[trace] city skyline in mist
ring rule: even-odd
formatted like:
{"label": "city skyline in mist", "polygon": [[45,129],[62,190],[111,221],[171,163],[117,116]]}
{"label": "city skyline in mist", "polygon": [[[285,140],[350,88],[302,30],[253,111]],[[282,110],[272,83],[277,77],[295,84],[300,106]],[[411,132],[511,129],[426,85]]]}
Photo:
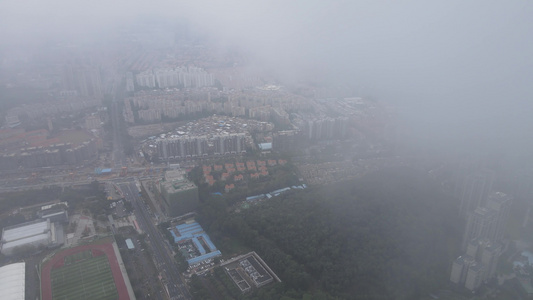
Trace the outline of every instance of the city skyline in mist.
{"label": "city skyline in mist", "polygon": [[381,1],[296,1],[287,3],[282,1],[198,1],[193,3],[170,1],[152,3],[123,1],[82,3],[56,0],[44,4],[37,1],[0,3],[0,54],[27,47],[34,52],[43,42],[67,39],[98,39],[122,27],[127,27],[144,18],[160,19],[187,25],[192,35],[201,35],[220,47],[242,49],[258,68],[268,70],[284,82],[312,81],[329,85],[350,85],[363,96],[371,96],[378,100],[392,105],[399,111],[402,125],[412,131],[413,142],[453,150],[487,148],[508,157],[527,157],[532,146],[529,133],[533,128],[532,114],[533,78],[533,45],[529,38],[533,30],[533,3],[526,1],[442,1],[434,2],[412,1],[391,2]]}

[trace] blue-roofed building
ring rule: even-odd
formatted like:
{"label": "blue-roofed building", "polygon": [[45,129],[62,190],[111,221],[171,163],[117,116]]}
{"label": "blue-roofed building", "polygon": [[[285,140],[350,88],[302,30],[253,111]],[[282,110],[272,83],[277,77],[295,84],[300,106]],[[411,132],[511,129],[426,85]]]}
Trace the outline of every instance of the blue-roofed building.
{"label": "blue-roofed building", "polygon": [[172,235],[175,243],[185,243],[189,241],[193,244],[200,254],[199,256],[189,257],[187,261],[189,265],[193,265],[211,258],[221,255],[221,253],[212,242],[209,237],[204,231],[202,227],[196,222],[192,222],[178,225],[173,228],[168,228]]}
{"label": "blue-roofed building", "polygon": [[221,254],[221,253],[218,249],[217,251],[209,253],[196,257],[192,258],[188,260],[187,261],[189,265],[192,265],[214,257],[222,255]]}

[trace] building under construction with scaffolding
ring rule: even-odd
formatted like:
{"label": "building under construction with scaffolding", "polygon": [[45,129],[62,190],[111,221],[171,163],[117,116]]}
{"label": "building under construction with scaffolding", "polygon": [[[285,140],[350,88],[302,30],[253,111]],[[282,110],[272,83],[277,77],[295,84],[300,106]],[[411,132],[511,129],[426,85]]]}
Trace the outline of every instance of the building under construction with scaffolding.
{"label": "building under construction with scaffolding", "polygon": [[158,191],[161,197],[160,198],[162,204],[162,208],[164,209],[167,216],[172,217],[180,216],[193,211],[196,209],[199,201],[198,188],[194,183],[188,180],[185,176],[185,172],[179,169],[175,170],[167,170],[165,174],[164,179],[159,182],[158,187]]}

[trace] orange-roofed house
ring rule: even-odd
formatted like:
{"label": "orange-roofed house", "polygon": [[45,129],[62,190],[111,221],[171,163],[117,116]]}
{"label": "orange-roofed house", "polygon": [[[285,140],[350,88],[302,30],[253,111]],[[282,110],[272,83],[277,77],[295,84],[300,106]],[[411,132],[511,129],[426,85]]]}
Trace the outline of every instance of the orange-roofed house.
{"label": "orange-roofed house", "polygon": [[211,171],[211,166],[203,166],[203,171],[204,175],[209,175]]}
{"label": "orange-roofed house", "polygon": [[253,170],[254,171],[258,170],[257,169],[254,161],[247,161],[246,164],[248,170],[251,171]]}
{"label": "orange-roofed house", "polygon": [[237,170],[241,172],[246,170],[244,163],[240,162],[237,162],[236,164],[237,168]]}
{"label": "orange-roofed house", "polygon": [[212,175],[206,175],[205,177],[206,181],[210,187],[211,186],[213,185],[215,181]]}
{"label": "orange-roofed house", "polygon": [[235,188],[234,184],[226,184],[225,187],[225,192],[228,192]]}

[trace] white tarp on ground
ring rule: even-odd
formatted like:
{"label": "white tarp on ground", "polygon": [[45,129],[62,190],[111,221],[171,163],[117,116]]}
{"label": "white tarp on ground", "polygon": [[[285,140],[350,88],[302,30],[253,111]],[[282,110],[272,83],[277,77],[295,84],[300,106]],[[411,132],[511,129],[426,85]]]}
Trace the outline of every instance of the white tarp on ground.
{"label": "white tarp on ground", "polygon": [[6,300],[25,300],[25,262],[20,262],[0,267],[0,291],[1,299]]}

